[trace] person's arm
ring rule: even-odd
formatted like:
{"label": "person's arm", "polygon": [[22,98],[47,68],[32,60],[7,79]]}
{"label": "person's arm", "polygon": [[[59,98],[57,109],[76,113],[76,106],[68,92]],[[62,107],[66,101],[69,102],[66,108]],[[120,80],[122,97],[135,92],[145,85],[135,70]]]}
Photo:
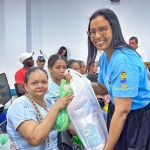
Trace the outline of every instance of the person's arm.
{"label": "person's arm", "polygon": [[49,133],[52,129],[55,122],[57,116],[60,110],[66,107],[68,103],[72,100],[73,96],[72,94],[71,94],[67,96],[56,101],[56,102],[48,112],[46,116],[42,121],[43,122],[39,123],[35,121],[32,120],[24,121],[17,129],[23,136],[31,145],[36,146],[42,143],[48,137]]}
{"label": "person's arm", "polygon": [[105,86],[96,82],[92,82],[92,86],[96,95],[104,95],[108,94],[108,92]]}
{"label": "person's arm", "polygon": [[130,111],[131,103],[131,98],[118,98],[114,97],[115,109],[114,113],[111,120],[109,131],[108,138],[106,144],[104,148],[104,150],[113,150],[113,149],[115,145],[118,140],[124,126],[127,116]]}

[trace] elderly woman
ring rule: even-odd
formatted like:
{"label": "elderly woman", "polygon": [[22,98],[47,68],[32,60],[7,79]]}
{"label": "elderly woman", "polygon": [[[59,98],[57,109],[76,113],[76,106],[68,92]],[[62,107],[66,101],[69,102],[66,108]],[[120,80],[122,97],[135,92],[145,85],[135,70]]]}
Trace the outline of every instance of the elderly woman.
{"label": "elderly woman", "polygon": [[57,116],[60,110],[66,107],[68,103],[72,100],[73,96],[71,94],[67,96],[56,101],[54,105],[50,107],[49,103],[45,102],[44,96],[48,89],[48,77],[46,72],[42,69],[37,67],[32,67],[34,68],[29,69],[25,76],[25,89],[26,87],[27,94],[23,96],[16,99],[10,107],[7,114],[7,132],[12,140],[13,140],[18,147],[19,149],[34,150],[43,150],[47,149],[49,150],[53,150],[53,145],[51,145],[51,142],[50,133],[52,129],[55,122]]}

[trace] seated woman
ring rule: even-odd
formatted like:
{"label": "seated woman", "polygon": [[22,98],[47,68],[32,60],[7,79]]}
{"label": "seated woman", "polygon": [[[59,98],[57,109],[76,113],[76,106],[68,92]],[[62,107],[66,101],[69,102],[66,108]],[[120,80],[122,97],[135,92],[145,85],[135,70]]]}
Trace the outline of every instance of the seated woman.
{"label": "seated woman", "polygon": [[88,70],[87,77],[91,82],[97,82],[98,76],[97,72],[98,68],[98,66],[97,62],[92,62]]}
{"label": "seated woman", "polygon": [[[57,54],[56,54],[49,56],[48,64],[48,68],[50,73],[50,77],[48,81],[48,91],[45,96],[46,101],[52,106],[55,105],[55,104],[60,97],[60,88],[61,80],[64,79],[65,75],[64,74],[67,68],[67,61],[65,57]],[[57,141],[57,131],[55,130],[51,131],[53,132],[53,140]],[[70,133],[74,135],[75,134],[77,134],[73,131],[75,130],[71,127],[71,124],[68,129],[70,132]]]}
{"label": "seated woman", "polygon": [[78,60],[78,62],[80,66],[80,72],[82,75],[86,75],[87,70],[86,67],[85,62],[81,60]]}
{"label": "seated woman", "polygon": [[29,150],[42,150],[46,149],[51,150],[55,150],[54,146],[51,143],[52,141],[50,133],[53,129],[53,126],[55,122],[57,116],[60,110],[65,108],[72,99],[74,97],[71,94],[63,98],[60,99],[62,100],[57,100],[55,104],[51,106],[45,101],[44,96],[48,89],[48,77],[46,71],[42,69],[37,67],[33,67],[28,70],[25,76],[25,87],[27,92],[26,95],[20,97],[15,100],[10,107],[7,114],[7,132],[9,135],[12,141],[14,141],[17,146],[20,149]]}
{"label": "seated woman", "polygon": [[67,63],[67,68],[70,68],[80,73],[81,73],[81,69],[80,71],[81,68],[80,67],[79,61],[78,61],[74,59],[69,59]]}

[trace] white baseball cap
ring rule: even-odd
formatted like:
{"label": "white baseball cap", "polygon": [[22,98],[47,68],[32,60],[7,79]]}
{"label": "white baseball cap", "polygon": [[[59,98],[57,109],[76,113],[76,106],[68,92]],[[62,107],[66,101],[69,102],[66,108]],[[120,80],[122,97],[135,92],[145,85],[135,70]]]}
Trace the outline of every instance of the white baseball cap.
{"label": "white baseball cap", "polygon": [[25,52],[21,54],[19,58],[20,62],[22,63],[27,59],[33,56],[34,52],[31,53]]}

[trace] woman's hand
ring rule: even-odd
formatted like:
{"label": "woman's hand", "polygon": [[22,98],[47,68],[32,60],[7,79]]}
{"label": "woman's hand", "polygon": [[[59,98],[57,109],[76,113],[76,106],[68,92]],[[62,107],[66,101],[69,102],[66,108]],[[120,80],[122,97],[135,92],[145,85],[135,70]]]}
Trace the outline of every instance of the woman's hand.
{"label": "woman's hand", "polygon": [[72,77],[69,72],[65,72],[65,77],[66,81],[70,83],[70,80],[71,82]]}
{"label": "woman's hand", "polygon": [[73,98],[73,94],[70,94],[66,96],[57,100],[54,105],[60,110],[64,109],[72,100]]}

